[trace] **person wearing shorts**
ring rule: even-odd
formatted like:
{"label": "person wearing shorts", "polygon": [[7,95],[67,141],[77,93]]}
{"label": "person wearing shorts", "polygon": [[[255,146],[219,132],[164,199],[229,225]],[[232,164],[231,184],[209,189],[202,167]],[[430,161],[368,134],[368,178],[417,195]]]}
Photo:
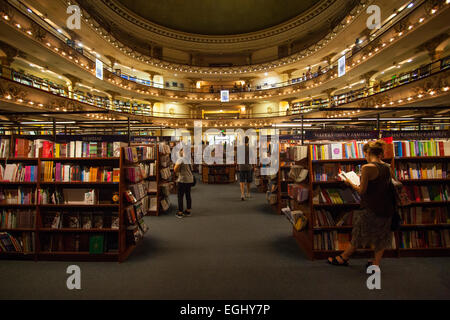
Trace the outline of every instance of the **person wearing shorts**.
{"label": "person wearing shorts", "polygon": [[241,195],[241,199],[243,202],[246,198],[250,198],[250,186],[253,181],[253,167],[249,162],[249,157],[250,159],[249,152],[249,138],[245,136],[245,163],[243,164],[238,164],[239,175]]}

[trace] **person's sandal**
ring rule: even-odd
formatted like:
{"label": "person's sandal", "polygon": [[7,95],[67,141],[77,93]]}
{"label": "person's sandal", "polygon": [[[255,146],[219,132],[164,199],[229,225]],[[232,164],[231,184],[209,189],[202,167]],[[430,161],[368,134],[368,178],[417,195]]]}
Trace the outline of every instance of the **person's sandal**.
{"label": "person's sandal", "polygon": [[184,214],[185,217],[189,217],[193,214],[189,211],[185,210],[183,214]]}
{"label": "person's sandal", "polygon": [[332,265],[339,266],[347,266],[349,265],[348,260],[342,259],[344,258],[340,255],[336,256],[339,257],[340,257],[343,262],[341,263],[335,258],[337,257],[333,257],[331,261],[329,260],[330,258],[327,259],[327,262]]}

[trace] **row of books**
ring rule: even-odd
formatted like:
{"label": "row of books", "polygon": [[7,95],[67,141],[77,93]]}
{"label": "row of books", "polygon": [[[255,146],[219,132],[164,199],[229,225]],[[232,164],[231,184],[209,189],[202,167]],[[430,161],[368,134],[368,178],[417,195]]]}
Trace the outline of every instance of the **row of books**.
{"label": "row of books", "polygon": [[148,178],[148,177],[152,177],[156,176],[157,163],[141,163],[137,166],[131,167],[129,167],[125,169],[127,180],[132,183],[136,183]]}
{"label": "row of books", "polygon": [[0,138],[0,158],[8,158],[10,155],[10,139]]}
{"label": "row of books", "polygon": [[442,230],[424,230],[402,231],[399,238],[399,248],[406,249],[414,249],[437,248],[450,248],[450,229],[444,229]]}
{"label": "row of books", "polygon": [[27,228],[35,228],[35,210],[21,210],[3,209],[0,213],[0,229],[4,229]]}
{"label": "row of books", "polygon": [[98,190],[94,189],[78,188],[65,188],[61,189],[57,188],[54,189],[50,188],[42,188],[37,191],[37,197],[38,203],[43,205],[52,204],[92,205],[99,203]]}
{"label": "row of books", "polygon": [[36,191],[31,188],[17,187],[19,188],[0,189],[0,202],[6,204],[15,204],[30,205],[36,203]]}
{"label": "row of books", "polygon": [[326,164],[322,164],[318,165],[316,164],[314,168],[314,181],[337,181],[342,180],[337,176],[341,171],[348,172],[354,171],[356,174],[360,174],[362,165],[350,164],[344,164],[328,163]]}
{"label": "row of books", "polygon": [[438,162],[436,163],[399,163],[394,170],[397,178],[400,179],[446,179],[448,176],[448,170],[447,163]]}
{"label": "row of books", "polygon": [[41,171],[43,182],[120,182],[120,168],[104,167],[82,166],[75,164],[66,164],[50,161],[43,161]]}
{"label": "row of books", "polygon": [[353,190],[349,188],[344,188],[340,189],[334,188],[321,188],[319,187],[315,193],[317,195],[313,199],[313,204],[355,204],[360,203],[360,197],[358,193]]}
{"label": "row of books", "polygon": [[[350,246],[351,238],[351,233],[342,233],[335,230],[333,231],[327,231],[315,232],[313,238],[313,246],[314,250],[330,250],[334,251],[337,250],[341,251],[345,250]],[[391,248],[396,248],[396,242],[395,235],[393,232],[392,235]]]}
{"label": "row of books", "polygon": [[35,237],[34,233],[30,232],[23,232],[19,235],[15,234],[15,237],[9,233],[3,232],[0,235],[0,252],[12,252],[27,253],[31,253],[35,252]]}
{"label": "row of books", "polygon": [[405,141],[394,141],[394,155],[397,157],[415,157],[438,156],[450,156],[450,141],[442,141],[428,140],[424,141],[412,140]]}
{"label": "row of books", "polygon": [[142,182],[135,184],[129,185],[127,190],[125,192],[125,198],[127,199],[128,203],[135,203],[139,200],[145,197],[148,193],[148,189],[150,185],[150,181],[142,181]]}
{"label": "row of books", "polygon": [[155,160],[157,157],[156,151],[156,147],[154,146],[139,146],[135,147],[128,147],[124,148],[124,152],[125,158],[128,162],[138,163],[137,162],[145,160]]}
{"label": "row of books", "polygon": [[358,210],[345,211],[345,212],[333,213],[327,210],[315,210],[314,227],[347,226],[352,226],[354,221],[354,217],[355,217],[362,212]]}
{"label": "row of books", "polygon": [[415,224],[421,225],[422,224],[450,224],[450,212],[448,207],[417,207],[407,207],[401,208],[399,213],[402,218],[403,223],[408,225]]}
{"label": "row of books", "polygon": [[27,165],[20,163],[11,163],[13,164],[0,165],[0,181],[9,182],[36,182],[37,177],[38,173],[36,165]]}
{"label": "row of books", "polygon": [[74,229],[119,229],[119,217],[118,213],[110,213],[106,214],[102,212],[76,212],[72,211],[68,212],[61,212],[48,212],[44,214],[42,224],[44,228],[57,229],[65,228]]}
{"label": "row of books", "polygon": [[299,184],[288,184],[288,194],[292,199],[296,199],[299,202],[303,202],[309,199],[309,189],[306,187]]}
{"label": "row of books", "polygon": [[448,201],[449,188],[448,185],[415,185],[413,186],[403,186],[403,189],[408,196],[409,200],[413,202],[419,202],[442,201]]}
{"label": "row of books", "polygon": [[[364,154],[363,149],[365,142],[361,142],[353,140],[349,142],[344,142],[328,144],[318,145],[311,145],[310,147],[311,157],[313,161],[320,160],[329,160],[352,159],[357,159],[364,158]],[[392,147],[386,147],[385,157],[387,158],[392,157],[391,153]]]}
{"label": "row of books", "polygon": [[336,231],[329,231],[331,232],[326,232],[314,233],[314,241],[313,246],[314,244],[314,250],[346,250],[350,245],[350,233],[339,233]]}
{"label": "row of books", "polygon": [[107,158],[120,156],[120,148],[127,145],[124,142],[98,142],[72,141],[65,143],[55,143],[51,141],[43,139],[38,139],[32,140],[21,138],[17,138],[15,141],[14,157],[37,158],[37,157],[50,158],[93,158],[102,157]]}
{"label": "row of books", "polygon": [[307,158],[308,154],[308,146],[291,146],[286,149],[286,157],[288,160],[295,161],[300,161]]}
{"label": "row of books", "polygon": [[59,252],[87,252],[91,254],[102,254],[106,252],[110,253],[114,253],[118,252],[118,238],[117,234],[110,233],[98,234],[94,234],[78,233],[74,234],[66,233],[45,233],[40,235],[41,251],[46,253]]}

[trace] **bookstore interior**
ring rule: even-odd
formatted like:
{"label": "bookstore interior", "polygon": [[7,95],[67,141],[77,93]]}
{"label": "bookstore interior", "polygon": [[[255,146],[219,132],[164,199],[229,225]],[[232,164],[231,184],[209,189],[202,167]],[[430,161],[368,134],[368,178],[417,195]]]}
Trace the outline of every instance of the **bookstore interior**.
{"label": "bookstore interior", "polygon": [[[31,273],[43,282],[60,281],[40,276],[40,268],[78,263],[91,272],[126,272],[129,264],[156,288],[139,289],[142,298],[191,297],[236,298],[296,298],[293,287],[317,285],[324,276],[311,266],[314,262],[329,274],[341,269],[326,264],[328,258],[338,256],[352,245],[353,225],[365,209],[361,194],[349,186],[362,184],[368,141],[383,140],[382,162],[389,163],[399,198],[395,209],[400,225],[392,231],[381,268],[405,268],[411,260],[431,273],[438,273],[448,285],[433,289],[426,275],[404,281],[421,282],[403,294],[386,293],[386,298],[450,297],[450,179],[450,0],[326,0],[288,1],[282,6],[277,2],[215,0],[215,9],[199,1],[59,0],[1,0],[0,11],[0,281],[8,290],[0,290],[0,298],[12,296],[19,298],[35,297],[32,288],[21,287],[20,272]],[[178,295],[161,288],[156,275],[167,272],[187,286],[186,274],[178,263],[185,258],[189,277],[200,282],[193,293],[184,287]],[[178,169],[181,155],[184,162],[191,159],[192,214],[177,216],[186,191]],[[243,176],[238,154],[247,137],[253,151],[249,179]],[[228,281],[248,284],[247,293],[236,293],[225,284],[210,284],[217,272],[233,274]],[[358,250],[353,263],[373,257],[374,248],[367,246]],[[364,284],[351,271],[345,281],[354,283],[357,292]],[[247,278],[252,273],[267,276],[267,286]],[[55,288],[44,295],[55,298],[65,294]],[[309,274],[308,279],[293,275],[289,286],[284,279],[296,273]],[[251,191],[240,191],[249,182]],[[360,297],[374,298],[365,292]]]}

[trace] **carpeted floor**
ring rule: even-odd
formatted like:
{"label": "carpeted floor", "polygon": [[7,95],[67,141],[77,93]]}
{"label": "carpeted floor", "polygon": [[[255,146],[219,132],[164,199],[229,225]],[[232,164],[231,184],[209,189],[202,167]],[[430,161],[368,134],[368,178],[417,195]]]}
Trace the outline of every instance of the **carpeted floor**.
{"label": "carpeted floor", "polygon": [[450,299],[450,258],[418,258],[384,259],[380,290],[368,290],[366,286],[367,276],[364,271],[365,260],[353,260],[348,268],[328,266],[324,261],[310,261],[305,258],[291,235],[291,226],[285,218],[274,214],[266,203],[264,194],[254,194],[249,201],[241,202],[237,185],[199,185],[193,191],[194,208],[192,217],[178,220],[174,215],[176,197],[172,198],[172,212],[163,216],[145,218],[151,229],[145,239],[125,263],[74,263],[82,268],[82,291],[69,291],[66,287],[66,269],[70,262],[57,262],[0,261],[0,299]]}

